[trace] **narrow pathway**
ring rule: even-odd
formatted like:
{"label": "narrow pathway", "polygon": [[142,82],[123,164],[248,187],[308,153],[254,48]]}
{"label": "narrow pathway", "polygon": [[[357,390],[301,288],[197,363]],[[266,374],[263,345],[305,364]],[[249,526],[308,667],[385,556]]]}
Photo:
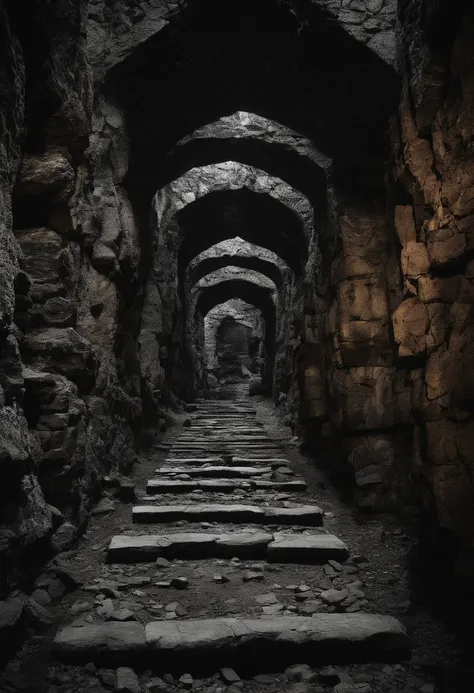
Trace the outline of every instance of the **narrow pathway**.
{"label": "narrow pathway", "polygon": [[[388,599],[380,594],[380,574],[376,579],[368,556],[348,550],[358,544],[354,537],[364,532],[348,514],[336,522],[337,505],[320,483],[322,497],[314,497],[314,483],[307,481],[285,434],[272,413],[270,426],[249,400],[200,401],[169,445],[157,445],[167,452],[144,462],[139,472],[150,475],[142,480],[143,490],[133,507],[105,498],[94,511],[96,515],[78,550],[61,556],[68,566],[69,583],[74,576],[82,588],[65,595],[55,608],[56,619],[62,623],[54,638],[42,638],[43,653],[25,654],[21,668],[35,670],[42,659],[53,663],[36,689],[16,688],[9,682],[2,691],[31,690],[52,693],[103,693],[111,689],[124,693],[166,693],[185,688],[208,693],[276,693],[282,689],[303,693],[435,693],[432,675],[410,656],[410,643],[405,627],[394,615]],[[37,581],[36,598],[47,591],[58,576],[48,572]],[[397,576],[389,575],[387,585],[397,583]],[[121,490],[130,494],[130,484],[124,484]],[[104,563],[96,563],[104,550]]]}

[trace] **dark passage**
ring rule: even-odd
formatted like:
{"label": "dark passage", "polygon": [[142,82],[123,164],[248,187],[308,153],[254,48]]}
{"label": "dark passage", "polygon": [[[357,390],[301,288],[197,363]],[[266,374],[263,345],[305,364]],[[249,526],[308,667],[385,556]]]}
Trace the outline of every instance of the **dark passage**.
{"label": "dark passage", "polygon": [[467,0],[239,0],[56,0],[0,1],[0,659],[0,693],[173,693],[180,690],[210,693],[465,693],[472,681],[471,664],[474,561],[474,9]]}

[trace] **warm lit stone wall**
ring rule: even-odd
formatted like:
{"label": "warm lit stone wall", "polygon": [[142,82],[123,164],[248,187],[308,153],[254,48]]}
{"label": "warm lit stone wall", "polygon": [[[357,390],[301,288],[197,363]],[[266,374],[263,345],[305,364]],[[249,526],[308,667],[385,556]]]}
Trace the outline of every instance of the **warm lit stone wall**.
{"label": "warm lit stone wall", "polygon": [[400,106],[392,127],[393,155],[389,170],[390,223],[399,248],[402,283],[400,304],[392,315],[396,357],[410,368],[411,414],[414,426],[413,469],[419,477],[423,512],[430,521],[432,535],[437,541],[443,532],[450,533],[452,542],[459,542],[455,569],[461,574],[474,573],[474,539],[474,422],[473,418],[474,374],[474,278],[473,261],[474,239],[474,72],[473,67],[474,13],[467,3],[441,4],[438,13],[433,13],[428,3],[412,3],[400,14],[400,51],[406,55]]}

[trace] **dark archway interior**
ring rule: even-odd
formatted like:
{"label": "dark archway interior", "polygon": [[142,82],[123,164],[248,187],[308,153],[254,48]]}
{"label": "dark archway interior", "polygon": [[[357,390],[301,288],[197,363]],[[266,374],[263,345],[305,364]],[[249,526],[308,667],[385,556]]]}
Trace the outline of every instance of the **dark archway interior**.
{"label": "dark archway interior", "polygon": [[235,8],[215,2],[196,2],[186,8],[156,36],[146,41],[109,75],[109,86],[125,110],[131,141],[131,157],[127,185],[138,206],[146,210],[153,195],[162,184],[167,152],[181,139],[199,127],[239,110],[255,113],[286,125],[312,139],[318,148],[333,159],[338,170],[345,170],[350,179],[370,175],[370,170],[381,172],[384,148],[384,128],[396,98],[398,80],[393,70],[378,57],[329,20],[316,5],[305,5],[299,18],[282,5],[267,0],[256,5],[248,0],[247,4],[237,3]]}
{"label": "dark archway interior", "polygon": [[213,257],[202,260],[193,270],[190,275],[190,282],[194,285],[203,277],[218,269],[228,266],[234,266],[256,271],[270,278],[279,289],[281,287],[282,277],[280,269],[270,261],[262,259],[257,256],[249,257],[238,255],[223,254],[218,257]]}
{"label": "dark archway interior", "polygon": [[211,246],[223,240],[239,236],[249,242],[269,249],[281,257],[293,270],[298,276],[302,273],[307,257],[307,248],[300,222],[294,213],[274,198],[244,189],[234,191],[222,192],[214,192],[198,200],[177,213],[176,218],[180,228],[186,235],[179,251],[179,260],[180,276],[194,257]]}
{"label": "dark archway interior", "polygon": [[307,196],[317,211],[324,212],[326,208],[326,179],[324,171],[307,157],[289,150],[288,146],[274,142],[270,143],[256,139],[211,138],[207,137],[188,142],[176,148],[166,156],[165,164],[166,177],[158,181],[158,187],[162,187],[168,182],[177,178],[190,168],[227,161],[235,161],[261,169],[272,175],[280,178]]}
{"label": "dark archway interior", "polygon": [[265,322],[265,333],[264,340],[266,356],[266,361],[264,375],[264,382],[267,387],[272,381],[275,356],[276,324],[275,305],[270,291],[248,281],[240,280],[224,281],[204,289],[197,300],[196,311],[203,319],[213,307],[234,298],[241,299],[247,303],[253,305],[261,311]]}

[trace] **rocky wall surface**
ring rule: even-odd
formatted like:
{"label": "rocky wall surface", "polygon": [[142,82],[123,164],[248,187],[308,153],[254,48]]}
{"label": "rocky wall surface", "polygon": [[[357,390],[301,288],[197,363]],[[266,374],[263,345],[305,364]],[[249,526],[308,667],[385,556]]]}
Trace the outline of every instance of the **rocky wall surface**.
{"label": "rocky wall surface", "polygon": [[473,277],[474,225],[474,78],[473,66],[474,14],[468,3],[440,4],[436,12],[426,3],[411,3],[400,13],[399,52],[406,54],[400,108],[392,127],[393,156],[389,173],[393,231],[399,245],[402,282],[401,301],[392,316],[396,358],[410,366],[414,438],[413,463],[420,476],[422,504],[426,516],[431,518],[431,533],[437,542],[446,531],[458,545],[455,570],[463,574],[474,574],[474,527],[473,494],[474,448],[472,406],[473,401],[474,293]]}
{"label": "rocky wall surface", "polygon": [[131,298],[123,293],[124,284],[136,275],[139,250],[133,216],[121,183],[126,171],[127,139],[118,112],[102,100],[93,119],[91,77],[85,53],[84,30],[87,4],[81,0],[62,0],[54,6],[31,2],[31,12],[26,21],[15,6],[1,7],[5,101],[2,142],[0,292],[0,369],[1,373],[0,420],[1,495],[0,590],[3,595],[16,584],[24,587],[29,563],[71,546],[86,522],[93,502],[102,494],[104,476],[110,472],[128,473],[136,457],[134,436],[141,410],[139,381],[134,376],[133,322],[127,318]]}
{"label": "rocky wall surface", "polygon": [[20,141],[24,120],[25,98],[25,66],[22,48],[15,34],[3,3],[0,3],[0,89],[2,105],[2,117],[0,162],[0,410],[0,597],[8,592],[12,574],[20,568],[24,554],[37,542],[42,540],[52,529],[52,514],[46,504],[35,473],[41,457],[39,446],[29,432],[22,406],[23,375],[18,343],[20,335],[13,321],[17,294],[19,302],[28,291],[30,281],[20,270],[18,262],[19,251],[12,233],[12,191],[21,156]]}
{"label": "rocky wall surface", "polygon": [[[473,438],[472,404],[473,330],[472,326],[474,234],[473,81],[472,47],[474,36],[474,16],[459,2],[457,20],[442,2],[435,12],[429,3],[411,2],[400,9],[398,31],[400,70],[403,77],[399,110],[391,125],[392,155],[388,165],[386,197],[368,189],[355,197],[342,188],[336,190],[338,217],[331,225],[337,236],[327,289],[320,306],[324,325],[311,336],[304,334],[299,352],[304,364],[300,381],[303,420],[308,431],[316,432],[317,455],[337,467],[342,461],[348,471],[356,505],[366,510],[411,513],[421,510],[423,527],[422,543],[446,546],[446,536],[456,548],[454,570],[465,576],[473,573]],[[313,354],[306,363],[303,357],[312,338]],[[309,293],[317,303],[318,290]]]}

